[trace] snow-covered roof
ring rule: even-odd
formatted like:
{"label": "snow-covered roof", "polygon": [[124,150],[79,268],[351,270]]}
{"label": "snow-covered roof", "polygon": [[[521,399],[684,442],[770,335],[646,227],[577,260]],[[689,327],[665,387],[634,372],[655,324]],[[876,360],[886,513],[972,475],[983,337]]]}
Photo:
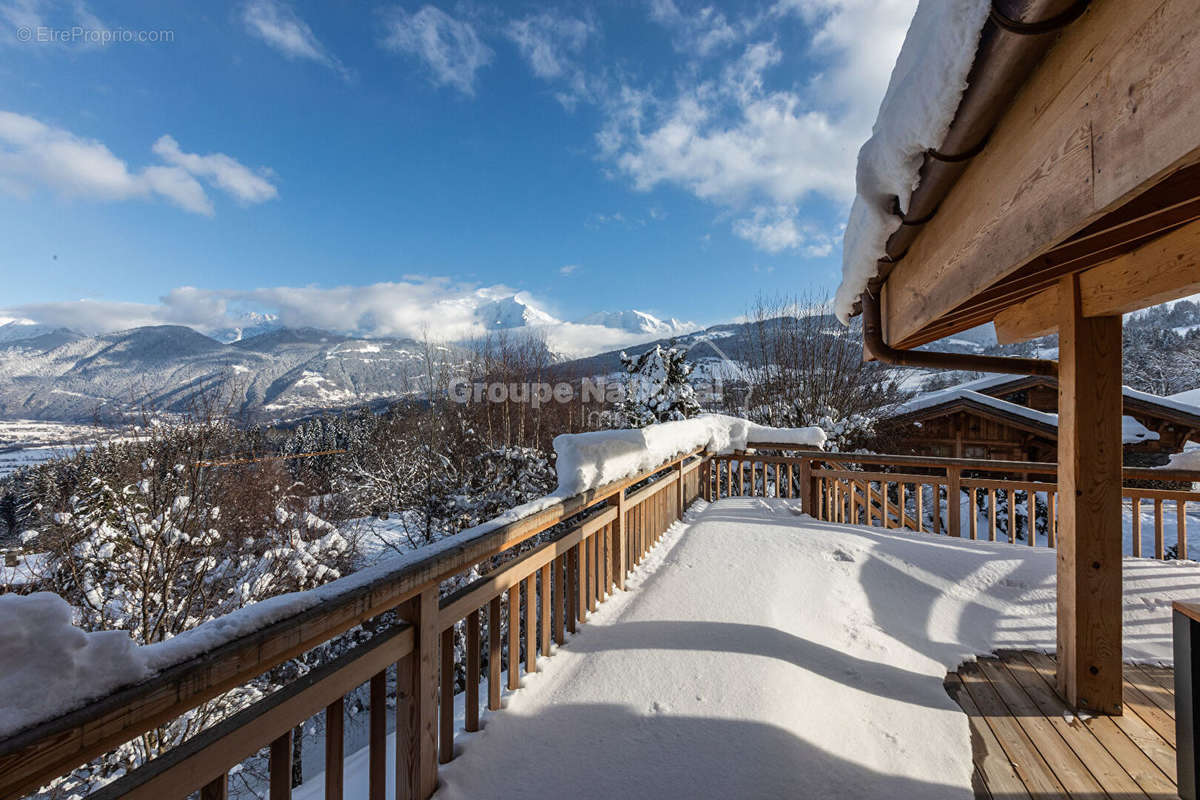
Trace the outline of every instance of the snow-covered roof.
{"label": "snow-covered roof", "polygon": [[[1020,417],[1031,422],[1058,429],[1058,414],[1040,411],[993,397],[968,388],[972,383],[920,395],[898,406],[892,415],[900,416],[958,401],[969,401],[1005,414]],[[1122,416],[1122,440],[1124,444],[1134,444],[1146,441],[1156,441],[1160,436],[1129,416]],[[990,379],[971,382],[976,385]]]}
{"label": "snow-covered roof", "polygon": [[990,8],[990,0],[920,0],[895,66],[871,134],[859,153],[856,180],[856,196],[850,212],[843,243],[843,278],[835,296],[835,311],[843,322],[847,321],[858,298],[876,274],[877,261],[885,254],[886,241],[901,224],[891,207],[893,196],[899,199],[900,212],[907,212],[925,151],[940,147],[957,111]]}

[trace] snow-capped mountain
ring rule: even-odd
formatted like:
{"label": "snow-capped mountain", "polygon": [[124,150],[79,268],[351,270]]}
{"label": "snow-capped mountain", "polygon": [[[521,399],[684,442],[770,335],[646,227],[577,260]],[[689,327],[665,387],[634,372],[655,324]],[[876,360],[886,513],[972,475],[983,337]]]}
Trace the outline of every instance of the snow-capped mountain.
{"label": "snow-capped mountain", "polygon": [[608,312],[604,311],[590,314],[576,321],[578,324],[595,325],[641,334],[648,334],[661,337],[685,333],[695,329],[695,324],[682,322],[673,318],[665,321],[645,312],[634,309],[629,310]]}
{"label": "snow-capped mountain", "polygon": [[229,327],[216,330],[211,333],[212,338],[225,343],[231,343],[254,337],[277,330],[283,327],[277,315],[273,314],[256,312],[247,312],[238,316]]}
{"label": "snow-capped mountain", "polygon": [[550,314],[536,307],[522,292],[511,296],[486,302],[477,307],[475,311],[475,318],[487,330],[513,329],[532,326],[559,324],[560,321]]}

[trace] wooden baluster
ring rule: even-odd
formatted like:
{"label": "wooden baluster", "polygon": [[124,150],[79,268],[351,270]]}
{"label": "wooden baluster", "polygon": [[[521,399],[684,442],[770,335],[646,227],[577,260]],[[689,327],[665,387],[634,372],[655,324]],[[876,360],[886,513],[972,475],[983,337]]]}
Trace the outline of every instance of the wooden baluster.
{"label": "wooden baluster", "polygon": [[[454,658],[454,627],[452,626],[442,632],[440,650],[439,753],[439,763],[449,763],[453,758],[455,669]],[[383,768],[380,774],[386,774]],[[386,728],[383,733],[386,739]]]}
{"label": "wooden baluster", "polygon": [[564,616],[566,575],[565,568],[565,555],[560,555],[554,559],[553,566],[552,593],[552,621],[555,643],[561,646],[565,641],[565,635]]}
{"label": "wooden baluster", "polygon": [[1155,558],[1159,560],[1165,559],[1164,525],[1163,514],[1163,501],[1160,499],[1154,499],[1155,535]]}
{"label": "wooden baluster", "polygon": [[480,612],[477,608],[467,616],[465,633],[467,642],[466,655],[466,676],[464,729],[469,732],[479,731],[479,688],[481,664],[480,651]]}
{"label": "wooden baluster", "polygon": [[614,501],[617,513],[614,523],[614,537],[613,568],[616,587],[620,590],[625,591],[626,563],[626,556],[627,510],[625,504],[624,491],[619,491]]}
{"label": "wooden baluster", "polygon": [[885,530],[890,529],[892,525],[890,510],[890,484],[885,480],[880,481],[881,488],[883,519],[883,526]]}
{"label": "wooden baluster", "polygon": [[918,482],[915,486],[916,494],[916,528],[917,532],[923,532],[923,527],[924,517],[923,513],[924,509],[923,494],[924,484]]}
{"label": "wooden baluster", "polygon": [[578,545],[568,550],[566,563],[567,569],[567,579],[564,585],[564,593],[566,600],[566,623],[567,631],[573,634],[575,633],[578,614],[576,604],[577,594],[575,590],[575,586],[578,579]]}
{"label": "wooden baluster", "polygon": [[587,613],[587,580],[588,569],[586,543],[581,541],[575,548],[577,552],[578,568],[576,591],[577,598],[576,607],[578,621],[581,625],[586,621]]}
{"label": "wooden baluster", "polygon": [[1027,488],[1026,493],[1028,541],[1029,546],[1034,546],[1036,543],[1036,493],[1031,488]]}
{"label": "wooden baluster", "polygon": [[1187,536],[1186,525],[1186,513],[1187,500],[1181,499],[1176,501],[1177,517],[1177,559],[1184,560],[1188,558]]}
{"label": "wooden baluster", "polygon": [[[961,470],[957,468],[951,468],[947,470],[948,483],[946,488],[947,498],[947,524],[949,536],[956,538],[961,538],[961,497],[962,493],[961,478]],[[940,516],[940,503],[939,505],[939,518]]]}
{"label": "wooden baluster", "polygon": [[524,628],[525,656],[526,663],[525,668],[527,674],[531,674],[537,671],[537,620],[535,575],[531,574],[523,580],[524,590],[525,623]]}
{"label": "wooden baluster", "polygon": [[387,735],[386,724],[387,704],[386,681],[386,670],[373,675],[369,683],[368,768],[368,793],[370,800],[383,800],[386,796],[386,743]]}
{"label": "wooden baluster", "polygon": [[[341,800],[343,795],[344,747],[344,698],[339,698],[326,707],[325,718],[326,723],[325,746],[325,800]],[[213,797],[202,795],[202,800],[223,800],[223,798]]]}
{"label": "wooden baluster", "polygon": [[977,540],[978,514],[978,502],[977,491],[974,486],[968,486],[968,493],[969,519],[968,521],[969,531],[969,536],[971,540]]}
{"label": "wooden baluster", "polygon": [[541,607],[539,616],[541,636],[541,654],[545,657],[549,657],[551,653],[552,608],[551,579],[551,564],[548,563],[541,568]]}
{"label": "wooden baluster", "polygon": [[501,673],[502,657],[501,634],[501,600],[498,595],[490,601],[488,605],[489,614],[488,625],[488,709],[492,711],[501,709]]}
{"label": "wooden baluster", "polygon": [[989,541],[993,542],[997,541],[997,523],[996,504],[997,492],[994,487],[989,487],[987,491],[988,495],[989,531]]}
{"label": "wooden baluster", "polygon": [[1132,555],[1135,557],[1141,557],[1141,518],[1140,511],[1141,499],[1138,495],[1131,496],[1132,518]]}
{"label": "wooden baluster", "polygon": [[859,520],[858,516],[857,493],[857,482],[852,482],[849,486],[851,523],[857,525]]}
{"label": "wooden baluster", "polygon": [[520,584],[516,583],[507,590],[508,606],[507,620],[508,632],[507,686],[510,691],[515,691],[520,685]]}
{"label": "wooden baluster", "polygon": [[597,606],[598,584],[599,563],[598,558],[597,547],[598,535],[594,534],[588,538],[588,562],[589,566],[588,575],[589,582],[588,603],[588,612],[595,612]]}
{"label": "wooden baluster", "polygon": [[[202,788],[200,794],[200,800],[227,800],[228,796],[228,773],[223,773],[211,781]],[[333,800],[340,800],[340,792],[337,796],[330,795],[327,788],[326,798]],[[338,787],[339,793],[340,791],[340,783]]]}
{"label": "wooden baluster", "polygon": [[[270,744],[269,759],[269,800],[289,800],[291,796],[293,737],[292,728]],[[377,800],[376,795],[372,793],[369,800]],[[383,795],[379,794],[378,798],[382,799]]]}
{"label": "wooden baluster", "polygon": [[738,496],[744,496],[745,493],[744,488],[744,463],[739,456],[737,463],[738,493]]}

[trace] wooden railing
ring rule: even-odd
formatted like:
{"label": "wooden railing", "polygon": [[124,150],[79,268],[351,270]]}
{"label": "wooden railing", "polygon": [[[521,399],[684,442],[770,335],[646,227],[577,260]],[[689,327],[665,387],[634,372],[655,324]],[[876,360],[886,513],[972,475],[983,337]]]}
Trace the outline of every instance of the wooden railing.
{"label": "wooden railing", "polygon": [[[800,499],[805,512],[820,520],[982,539],[1055,547],[1057,531],[1057,465],[1048,463],[832,453],[781,456],[756,453],[741,453],[711,458],[706,471],[706,497],[765,496]],[[1132,514],[1130,555],[1187,559],[1187,503],[1200,501],[1200,492],[1127,486],[1123,490],[1125,508]],[[1125,468],[1125,482],[1200,482],[1199,472],[1145,468]],[[1144,547],[1141,512],[1147,502],[1153,510],[1153,545]],[[1173,549],[1167,547],[1166,511],[1174,510]],[[787,446],[762,444],[759,449],[795,449]]]}
{"label": "wooden railing", "polygon": [[[205,800],[227,797],[229,770],[263,748],[269,748],[269,796],[274,800],[291,796],[293,728],[321,712],[326,720],[325,797],[343,797],[344,697],[365,684],[369,686],[368,748],[369,798],[384,798],[386,785],[387,693],[389,671],[395,680],[396,797],[427,798],[437,787],[437,766],[454,758],[455,632],[461,623],[465,640],[465,730],[479,729],[481,676],[487,671],[487,709],[500,709],[502,667],[507,660],[507,687],[516,690],[522,673],[538,670],[538,655],[546,657],[608,597],[625,586],[625,579],[701,491],[701,467],[707,458],[697,451],[684,453],[648,472],[580,494],[519,520],[457,540],[378,575],[353,575],[322,588],[323,602],[67,714],[0,741],[0,798],[17,798],[221,694],[358,626],[390,614],[373,638],[102,788],[92,798],[181,798],[198,791]],[[438,597],[442,582],[509,553],[515,556],[449,596]],[[482,629],[486,612],[486,668],[483,663]]]}

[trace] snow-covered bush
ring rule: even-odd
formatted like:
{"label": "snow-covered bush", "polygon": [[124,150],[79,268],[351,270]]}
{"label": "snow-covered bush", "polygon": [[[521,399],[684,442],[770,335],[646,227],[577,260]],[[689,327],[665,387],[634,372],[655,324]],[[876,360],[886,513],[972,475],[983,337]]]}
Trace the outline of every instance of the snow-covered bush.
{"label": "snow-covered bush", "polygon": [[656,345],[642,354],[632,357],[623,352],[619,355],[627,377],[623,398],[614,407],[616,427],[642,428],[655,423],[685,419],[701,412],[690,377],[694,366],[687,359],[687,351],[672,344],[666,348]]}

